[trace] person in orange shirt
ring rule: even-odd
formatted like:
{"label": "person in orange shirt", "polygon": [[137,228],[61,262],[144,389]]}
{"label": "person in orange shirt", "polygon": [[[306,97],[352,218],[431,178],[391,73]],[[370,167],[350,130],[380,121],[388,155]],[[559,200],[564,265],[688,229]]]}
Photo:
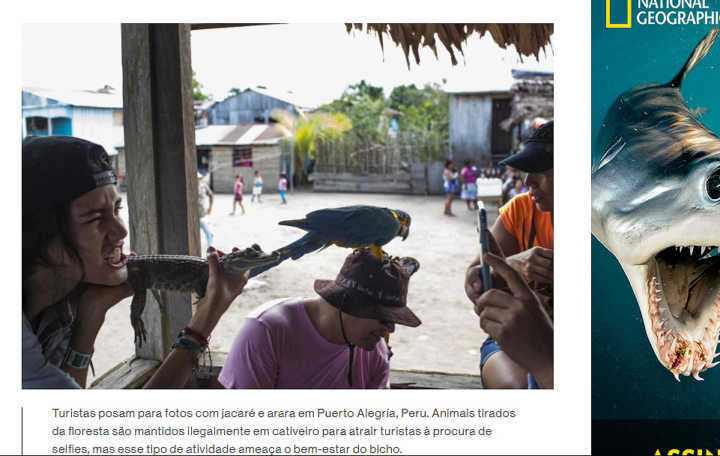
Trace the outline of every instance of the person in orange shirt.
{"label": "person in orange shirt", "polygon": [[[544,303],[552,302],[554,233],[553,220],[553,121],[539,127],[523,146],[522,150],[500,163],[520,170],[529,192],[517,196],[500,208],[500,216],[490,230],[510,266],[518,272],[530,284],[537,294],[545,296]],[[480,367],[484,388],[524,388],[549,387],[545,385],[538,385],[532,375],[528,375],[528,367],[517,363],[516,359],[527,359],[526,351],[532,351],[538,343],[552,346],[552,340],[527,340],[527,345],[517,353],[506,353],[502,348],[502,340],[497,341],[497,336],[486,329],[498,327],[489,323],[484,315],[482,306],[477,306],[482,290],[482,282],[479,269],[482,262],[479,254],[468,269],[465,284],[466,294],[475,305],[475,309],[480,317],[480,326],[490,334],[482,346]],[[502,278],[493,276],[493,285],[498,288],[505,284]],[[541,309],[551,322],[551,306]],[[530,328],[511,328],[515,330],[532,332]]]}

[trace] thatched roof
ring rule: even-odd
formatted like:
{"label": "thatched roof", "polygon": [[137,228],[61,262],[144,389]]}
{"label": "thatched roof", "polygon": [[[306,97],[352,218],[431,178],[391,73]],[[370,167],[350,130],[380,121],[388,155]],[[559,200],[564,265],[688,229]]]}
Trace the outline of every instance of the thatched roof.
{"label": "thatched roof", "polygon": [[[385,35],[389,36],[391,40],[403,48],[409,67],[411,50],[416,64],[420,64],[419,50],[421,46],[431,48],[437,58],[437,40],[443,45],[450,55],[453,66],[457,64],[456,51],[463,55],[462,44],[474,34],[478,34],[478,39],[488,31],[496,43],[503,49],[512,43],[521,57],[533,55],[538,59],[540,50],[550,43],[550,37],[553,32],[553,24],[442,24],[432,23],[410,24],[389,24],[367,23],[364,28],[367,33],[376,33],[383,49],[384,45],[383,40]],[[347,23],[346,27],[348,34],[354,29],[363,31],[363,23]]]}
{"label": "thatched roof", "polygon": [[554,83],[552,78],[535,77],[531,77],[518,78],[511,88],[513,95],[511,115],[500,123],[501,127],[507,131],[525,120],[541,117],[540,118],[550,119],[554,117]]}

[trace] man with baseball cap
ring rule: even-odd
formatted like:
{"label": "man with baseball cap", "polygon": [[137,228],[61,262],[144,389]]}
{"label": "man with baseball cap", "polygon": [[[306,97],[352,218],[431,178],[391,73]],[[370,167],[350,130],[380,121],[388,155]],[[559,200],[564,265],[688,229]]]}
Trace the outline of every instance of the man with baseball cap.
{"label": "man with baseball cap", "polygon": [[[499,216],[490,231],[505,255],[507,263],[537,290],[542,290],[548,298],[545,302],[551,301],[553,278],[553,255],[554,239],[553,216],[553,120],[539,126],[519,151],[499,163],[520,170],[529,192],[518,195],[499,209]],[[533,388],[537,386],[533,377],[528,375],[528,370],[507,355],[492,337],[488,337],[482,347],[480,368],[484,386],[488,388]],[[482,281],[478,272],[481,259],[479,255],[468,269],[465,286],[468,296],[475,305],[482,291]]]}
{"label": "man with baseball cap", "polygon": [[314,289],[319,296],[315,298],[278,300],[269,302],[248,316],[236,337],[227,360],[217,380],[224,386],[232,389],[255,388],[326,389],[343,388],[389,388],[389,349],[383,336],[394,331],[395,323],[416,328],[421,322],[406,304],[409,277],[419,268],[418,262],[411,258],[377,260],[364,248],[349,254],[335,280],[315,280]]}

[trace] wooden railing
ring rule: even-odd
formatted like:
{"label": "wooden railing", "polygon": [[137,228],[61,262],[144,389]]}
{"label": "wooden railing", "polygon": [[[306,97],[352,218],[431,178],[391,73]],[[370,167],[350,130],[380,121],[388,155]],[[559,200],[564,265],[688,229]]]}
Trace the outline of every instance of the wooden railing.
{"label": "wooden railing", "polygon": [[[391,389],[482,389],[480,375],[472,375],[416,370],[405,370],[391,369],[390,381]],[[126,360],[107,372],[92,383],[90,389],[139,389],[152,375],[160,365],[160,361],[139,359]],[[199,377],[190,379],[186,388],[210,389],[220,387],[217,383],[217,376],[224,365],[227,357],[227,353],[212,353],[212,366],[201,364],[199,370],[203,374]]]}

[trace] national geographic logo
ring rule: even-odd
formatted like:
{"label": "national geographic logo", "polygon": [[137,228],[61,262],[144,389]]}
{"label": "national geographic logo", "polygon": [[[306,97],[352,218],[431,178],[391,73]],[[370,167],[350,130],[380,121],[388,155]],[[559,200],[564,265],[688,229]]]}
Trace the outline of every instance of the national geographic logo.
{"label": "national geographic logo", "polygon": [[666,451],[658,449],[654,454],[654,456],[720,456],[720,449],[716,450],[700,449],[671,449]]}
{"label": "national geographic logo", "polygon": [[606,28],[631,28],[632,26],[631,17],[632,19],[632,0],[627,0],[627,23],[611,23],[611,0],[606,0]]}
{"label": "national geographic logo", "polygon": [[634,21],[636,25],[716,25],[720,24],[720,11],[711,9],[707,0],[606,0],[606,28],[631,28]]}

